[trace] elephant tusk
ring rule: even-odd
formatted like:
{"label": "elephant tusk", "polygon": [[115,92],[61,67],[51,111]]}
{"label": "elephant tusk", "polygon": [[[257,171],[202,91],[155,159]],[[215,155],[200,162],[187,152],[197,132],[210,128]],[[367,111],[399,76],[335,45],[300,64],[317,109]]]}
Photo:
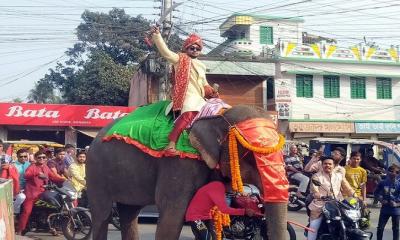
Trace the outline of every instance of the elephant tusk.
{"label": "elephant tusk", "polygon": [[315,229],[311,228],[310,228],[299,223],[298,223],[291,221],[286,221],[290,224],[293,224],[294,225],[302,228],[310,232],[314,233],[316,232]]}

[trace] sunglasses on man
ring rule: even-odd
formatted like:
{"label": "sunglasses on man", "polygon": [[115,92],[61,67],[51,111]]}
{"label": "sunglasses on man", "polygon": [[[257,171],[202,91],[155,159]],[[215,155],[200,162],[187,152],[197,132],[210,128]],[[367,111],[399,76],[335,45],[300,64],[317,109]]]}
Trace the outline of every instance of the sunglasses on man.
{"label": "sunglasses on man", "polygon": [[189,50],[192,51],[199,51],[197,52],[201,51],[201,48],[195,47],[196,46],[193,46],[189,47]]}

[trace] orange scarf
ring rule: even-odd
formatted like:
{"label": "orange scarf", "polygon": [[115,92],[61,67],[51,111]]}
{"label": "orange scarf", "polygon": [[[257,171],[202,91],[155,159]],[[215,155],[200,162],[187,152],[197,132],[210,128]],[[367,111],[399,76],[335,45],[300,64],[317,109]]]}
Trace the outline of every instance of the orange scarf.
{"label": "orange scarf", "polygon": [[189,80],[191,65],[191,58],[185,53],[179,53],[179,61],[176,68],[175,67],[172,73],[173,74],[172,79],[174,80],[173,85],[173,93],[172,97],[173,105],[173,111],[178,111],[182,109],[187,90],[188,88]]}

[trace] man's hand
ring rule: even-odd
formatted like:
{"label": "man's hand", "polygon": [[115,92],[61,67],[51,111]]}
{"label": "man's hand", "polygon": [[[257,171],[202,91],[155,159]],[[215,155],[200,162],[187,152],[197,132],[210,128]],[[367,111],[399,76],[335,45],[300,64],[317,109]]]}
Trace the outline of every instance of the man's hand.
{"label": "man's hand", "polygon": [[315,192],[314,194],[313,192],[313,197],[316,199],[320,199],[321,198],[321,194],[319,192]]}
{"label": "man's hand", "polygon": [[250,217],[254,216],[255,215],[255,211],[253,209],[247,208],[245,210],[245,214]]}
{"label": "man's hand", "polygon": [[47,177],[44,173],[40,172],[42,173],[39,173],[38,177],[41,179],[47,179]]}
{"label": "man's hand", "polygon": [[9,169],[10,164],[8,163],[3,163],[5,164],[1,164],[1,168],[0,169]]}
{"label": "man's hand", "polygon": [[159,28],[158,26],[152,26],[150,29],[150,35],[157,34],[159,34],[160,33]]}

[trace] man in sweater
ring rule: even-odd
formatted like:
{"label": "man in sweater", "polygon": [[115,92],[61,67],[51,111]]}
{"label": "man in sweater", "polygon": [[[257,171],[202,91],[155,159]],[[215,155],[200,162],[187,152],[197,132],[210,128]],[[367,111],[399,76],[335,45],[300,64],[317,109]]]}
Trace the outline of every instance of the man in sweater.
{"label": "man in sweater", "polygon": [[217,181],[212,181],[199,189],[194,196],[191,201],[186,212],[185,220],[190,224],[192,231],[196,238],[196,240],[212,240],[216,239],[215,234],[211,213],[211,209],[216,206],[223,214],[236,215],[245,215],[252,216],[256,213],[251,209],[237,209],[229,207],[227,204],[225,196],[226,192],[226,186],[229,187],[231,182],[225,178],[219,177],[217,178],[221,178]]}
{"label": "man in sweater", "polygon": [[170,142],[165,149],[167,155],[174,155],[178,154],[175,148],[175,145],[181,133],[192,121],[206,102],[204,98],[218,97],[218,93],[208,83],[205,75],[206,71],[206,67],[201,61],[197,59],[200,54],[203,47],[203,43],[200,37],[192,33],[186,40],[183,45],[181,53],[175,53],[169,50],[160,33],[158,27],[154,26],[150,31],[153,41],[160,53],[168,62],[172,64],[174,68],[174,73],[172,99],[172,110],[176,113],[180,113],[180,116],[176,120],[174,128],[168,137]]}

